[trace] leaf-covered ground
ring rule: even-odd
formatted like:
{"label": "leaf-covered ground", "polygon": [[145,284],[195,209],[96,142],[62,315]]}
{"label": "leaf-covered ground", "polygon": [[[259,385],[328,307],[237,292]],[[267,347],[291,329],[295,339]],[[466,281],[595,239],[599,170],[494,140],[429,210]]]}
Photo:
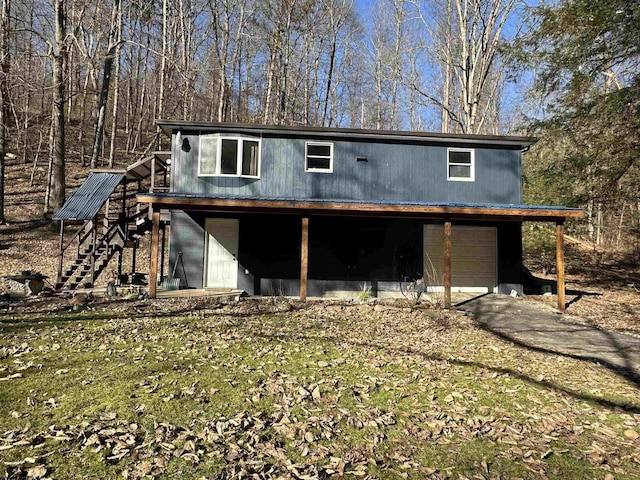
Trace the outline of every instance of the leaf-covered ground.
{"label": "leaf-covered ground", "polygon": [[37,299],[7,303],[0,312],[0,475],[11,478],[325,478],[333,476],[379,478],[632,478],[640,474],[640,388],[598,365],[522,349],[482,332],[465,315],[400,304],[311,303],[303,305],[281,301],[248,301],[227,305],[208,300],[94,302],[76,308],[67,300]]}

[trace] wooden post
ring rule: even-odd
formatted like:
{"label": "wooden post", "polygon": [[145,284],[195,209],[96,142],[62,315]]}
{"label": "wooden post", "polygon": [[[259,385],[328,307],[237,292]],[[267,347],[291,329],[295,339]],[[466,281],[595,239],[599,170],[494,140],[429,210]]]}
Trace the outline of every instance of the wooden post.
{"label": "wooden post", "polygon": [[307,295],[307,287],[308,265],[308,239],[309,217],[303,217],[302,220],[301,251],[301,262],[300,285],[300,300],[306,301]]}
{"label": "wooden post", "polygon": [[103,235],[106,234],[109,228],[110,203],[110,199],[108,198],[105,203],[105,215],[103,219]]}
{"label": "wooden post", "polygon": [[452,230],[451,221],[447,220],[444,224],[444,302],[447,309],[451,307],[451,288],[452,284],[451,265],[451,232]]}
{"label": "wooden post", "polygon": [[[118,276],[117,281],[117,286],[121,284],[122,271],[123,261],[124,247],[124,243],[122,247],[118,252],[117,273]],[[123,243],[127,241],[125,239]]]}
{"label": "wooden post", "polygon": [[159,227],[160,213],[158,209],[153,212],[153,219],[151,243],[151,251],[149,279],[148,278],[149,286],[149,298],[156,298],[157,273],[158,269],[158,256],[159,234]]}
{"label": "wooden post", "polygon": [[97,240],[98,228],[97,215],[92,221],[92,226],[93,230],[92,237],[91,262],[90,261],[91,269],[91,277],[90,288],[94,288],[95,276],[95,268],[96,252]]}
{"label": "wooden post", "polygon": [[58,266],[57,279],[57,283],[61,283],[62,279],[63,260],[64,234],[64,220],[60,220],[60,228],[59,251],[59,257]]}
{"label": "wooden post", "polygon": [[122,185],[123,186],[122,207],[121,211],[123,216],[126,214],[126,210],[127,190],[127,179],[125,174]]}
{"label": "wooden post", "polygon": [[136,271],[136,262],[137,254],[138,240],[137,238],[133,238],[132,258],[131,267],[131,272],[132,278]]}
{"label": "wooden post", "polygon": [[164,280],[164,271],[165,255],[166,233],[166,222],[162,224],[162,231],[160,251],[160,277],[161,281]]}
{"label": "wooden post", "polygon": [[564,237],[563,226],[563,222],[556,222],[556,259],[557,281],[557,292],[558,308],[561,312],[565,312],[566,308],[565,299],[565,283],[564,260],[563,237]]}
{"label": "wooden post", "polygon": [[155,170],[156,164],[156,159],[155,155],[153,155],[151,160],[150,171],[150,176],[151,174],[150,181],[150,188],[149,193],[153,193],[155,188],[155,184],[156,168]]}

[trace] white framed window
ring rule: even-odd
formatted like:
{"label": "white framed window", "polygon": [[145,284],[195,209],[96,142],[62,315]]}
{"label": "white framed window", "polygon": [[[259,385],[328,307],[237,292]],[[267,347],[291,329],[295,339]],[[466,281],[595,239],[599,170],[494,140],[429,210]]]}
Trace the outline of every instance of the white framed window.
{"label": "white framed window", "polygon": [[310,141],[306,142],[305,151],[305,171],[308,172],[329,173],[333,173],[333,143],[321,142],[314,142]]}
{"label": "white framed window", "polygon": [[474,161],[475,152],[474,149],[448,148],[447,151],[447,180],[452,181],[469,181],[471,182],[475,180]]}
{"label": "white framed window", "polygon": [[261,150],[261,142],[259,138],[239,136],[225,136],[218,134],[200,134],[200,141],[198,171],[198,176],[231,176],[236,177],[259,178],[260,174]]}

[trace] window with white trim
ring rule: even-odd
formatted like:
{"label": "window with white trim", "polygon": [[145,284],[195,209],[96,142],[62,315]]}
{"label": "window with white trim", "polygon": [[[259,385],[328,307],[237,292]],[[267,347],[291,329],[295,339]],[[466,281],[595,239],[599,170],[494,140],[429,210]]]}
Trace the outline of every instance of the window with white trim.
{"label": "window with white trim", "polygon": [[448,148],[447,153],[447,179],[450,181],[474,181],[475,176],[474,167],[474,161],[475,151],[472,149]]}
{"label": "window with white trim", "polygon": [[199,161],[198,176],[227,176],[259,178],[260,170],[261,151],[259,138],[236,136],[238,137],[223,136],[216,134],[205,134],[200,136]]}
{"label": "window with white trim", "polygon": [[321,142],[306,142],[305,153],[305,172],[333,173],[333,143]]}

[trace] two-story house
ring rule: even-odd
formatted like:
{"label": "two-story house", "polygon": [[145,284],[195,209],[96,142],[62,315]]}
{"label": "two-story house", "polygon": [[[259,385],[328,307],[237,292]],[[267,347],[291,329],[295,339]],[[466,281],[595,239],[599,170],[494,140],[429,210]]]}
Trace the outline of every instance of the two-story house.
{"label": "two-story house", "polygon": [[521,291],[522,253],[522,221],[551,221],[558,225],[560,262],[564,219],[582,215],[579,209],[522,205],[521,153],[532,144],[532,138],[393,131],[209,123],[161,120],[157,124],[172,138],[170,192],[138,195],[138,201],[150,204],[154,212],[150,293],[155,296],[157,268],[158,222],[160,208],[171,211],[170,266],[181,252],[185,269],[177,269],[184,285],[197,288],[227,287],[241,289],[254,296],[273,294],[323,296],[370,287],[378,295],[397,293],[405,277],[425,275],[430,289],[443,289],[449,300],[451,291],[502,292]]}

